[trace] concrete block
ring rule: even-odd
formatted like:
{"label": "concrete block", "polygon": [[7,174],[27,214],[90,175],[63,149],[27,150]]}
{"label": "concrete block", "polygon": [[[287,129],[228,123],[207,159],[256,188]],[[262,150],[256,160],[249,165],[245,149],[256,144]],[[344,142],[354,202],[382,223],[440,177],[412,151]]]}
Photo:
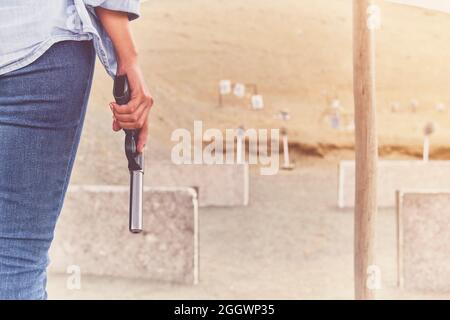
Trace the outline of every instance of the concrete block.
{"label": "concrete block", "polygon": [[249,202],[249,168],[248,164],[212,165],[176,165],[170,162],[149,163],[146,168],[146,176],[145,181],[149,186],[160,187],[191,187],[197,189],[198,193],[199,203],[201,207],[215,206],[220,207],[247,206]]}
{"label": "concrete block", "polygon": [[397,219],[398,241],[398,278],[400,287],[416,290],[437,291],[450,292],[450,190],[402,190],[397,192]]}
{"label": "concrete block", "polygon": [[[400,161],[380,160],[378,168],[378,203],[379,207],[395,207],[396,202],[395,195],[397,190],[406,188],[410,189],[414,188],[423,189],[450,189],[450,161],[431,161],[427,162],[414,160]],[[354,207],[355,191],[355,161],[341,161],[339,165],[338,208],[350,208]]]}
{"label": "concrete block", "polygon": [[50,252],[51,261],[50,272],[65,273],[68,267],[74,265],[80,267],[82,274],[148,279],[187,284],[194,284],[198,282],[199,258],[198,240],[199,241],[197,198],[195,190],[188,188],[144,188],[144,231],[139,234],[132,234],[128,231],[129,209],[129,186],[75,186],[69,188],[62,213],[57,225],[55,239]]}

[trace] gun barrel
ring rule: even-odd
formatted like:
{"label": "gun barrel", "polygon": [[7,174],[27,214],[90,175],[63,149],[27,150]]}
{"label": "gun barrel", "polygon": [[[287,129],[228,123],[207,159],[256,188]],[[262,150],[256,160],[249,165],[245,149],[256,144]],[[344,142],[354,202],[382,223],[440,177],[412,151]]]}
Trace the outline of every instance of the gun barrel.
{"label": "gun barrel", "polygon": [[130,232],[134,233],[138,233],[142,232],[143,228],[143,210],[142,206],[143,190],[143,177],[144,173],[141,171],[130,171],[130,211],[129,228]]}

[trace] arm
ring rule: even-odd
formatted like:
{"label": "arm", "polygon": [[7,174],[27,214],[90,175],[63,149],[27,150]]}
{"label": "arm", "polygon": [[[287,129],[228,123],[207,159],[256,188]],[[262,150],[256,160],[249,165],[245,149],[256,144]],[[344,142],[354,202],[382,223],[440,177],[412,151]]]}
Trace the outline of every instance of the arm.
{"label": "arm", "polygon": [[109,105],[114,115],[113,130],[118,131],[122,129],[141,129],[138,141],[138,151],[143,152],[147,140],[148,128],[148,114],[153,104],[153,100],[150,94],[138,63],[138,57],[137,50],[132,37],[127,13],[109,10],[101,7],[96,7],[95,11],[102,24],[112,41],[115,49],[118,63],[118,74],[126,74],[129,81],[131,92],[131,100],[127,105],[119,106],[113,102]]}

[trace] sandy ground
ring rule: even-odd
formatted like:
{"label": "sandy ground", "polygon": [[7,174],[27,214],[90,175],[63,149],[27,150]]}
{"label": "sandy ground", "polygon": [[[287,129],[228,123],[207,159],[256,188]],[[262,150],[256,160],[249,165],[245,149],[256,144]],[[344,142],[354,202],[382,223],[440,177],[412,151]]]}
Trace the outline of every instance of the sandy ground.
{"label": "sandy ground", "polygon": [[[347,0],[188,0],[149,0],[143,5],[141,18],[134,26],[143,68],[156,101],[151,117],[151,130],[147,158],[168,159],[171,147],[170,134],[175,128],[192,128],[194,120],[204,120],[205,127],[234,128],[240,126],[262,128],[288,127],[295,157],[298,163],[296,171],[263,178],[253,171],[251,181],[251,205],[247,208],[221,209],[203,208],[200,212],[200,285],[193,287],[160,283],[83,276],[81,291],[66,290],[66,277],[52,275],[49,280],[49,294],[52,299],[85,298],[165,299],[204,298],[345,299],[353,297],[353,211],[336,209],[337,164],[339,159],[352,157],[353,133],[331,129],[327,116],[332,99],[340,99],[345,114],[351,117],[353,112],[352,93],[351,1]],[[450,131],[449,110],[436,111],[435,104],[450,105],[448,86],[450,71],[450,46],[446,45],[450,36],[450,19],[447,15],[380,2],[383,13],[383,26],[378,35],[378,92],[379,137],[384,154],[391,158],[419,155],[423,124],[434,120],[438,129],[432,140],[434,158],[447,158],[450,153],[446,145]],[[123,134],[111,132],[111,114],[107,106],[111,98],[112,80],[98,67],[84,131],[71,183],[76,184],[127,184],[128,176],[123,150]],[[450,294],[444,295],[400,291],[395,288],[395,230],[393,209],[379,212],[377,256],[383,273],[383,289],[379,294],[379,298],[450,298]],[[223,109],[217,107],[217,84],[222,79],[257,84],[265,99],[266,109],[257,112],[250,109],[248,99],[226,97]],[[282,109],[290,110],[292,118],[286,125],[273,117]],[[409,107],[413,99],[420,103],[415,114]],[[393,114],[390,106],[398,102],[400,109]],[[320,156],[305,158],[306,152]]]}
{"label": "sandy ground", "polygon": [[[334,161],[306,161],[293,172],[283,172],[277,176],[263,177],[252,171],[251,184],[251,205],[246,208],[223,209],[219,208],[200,208],[200,284],[196,286],[173,285],[149,281],[118,279],[83,276],[81,290],[66,290],[66,275],[51,275],[49,281],[49,295],[51,299],[220,299],[352,299],[353,292],[353,210],[339,210],[336,206],[337,167]],[[450,298],[450,293],[441,295],[421,292],[404,292],[396,289],[396,250],[394,209],[379,211],[377,234],[377,261],[382,270],[383,286],[377,297],[384,299]]]}

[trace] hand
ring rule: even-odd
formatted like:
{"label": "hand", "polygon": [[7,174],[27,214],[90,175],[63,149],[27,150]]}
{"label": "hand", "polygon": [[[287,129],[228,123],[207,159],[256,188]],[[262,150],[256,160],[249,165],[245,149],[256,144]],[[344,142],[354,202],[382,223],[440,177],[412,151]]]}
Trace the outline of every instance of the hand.
{"label": "hand", "polygon": [[113,114],[113,121],[112,128],[114,131],[118,131],[122,129],[140,129],[137,147],[138,152],[142,153],[147,142],[148,128],[148,118],[149,112],[154,103],[147,87],[140,68],[137,63],[133,63],[127,66],[123,66],[119,67],[118,74],[126,74],[127,76],[131,92],[131,99],[129,103],[125,105],[119,105],[113,102],[109,104]]}

